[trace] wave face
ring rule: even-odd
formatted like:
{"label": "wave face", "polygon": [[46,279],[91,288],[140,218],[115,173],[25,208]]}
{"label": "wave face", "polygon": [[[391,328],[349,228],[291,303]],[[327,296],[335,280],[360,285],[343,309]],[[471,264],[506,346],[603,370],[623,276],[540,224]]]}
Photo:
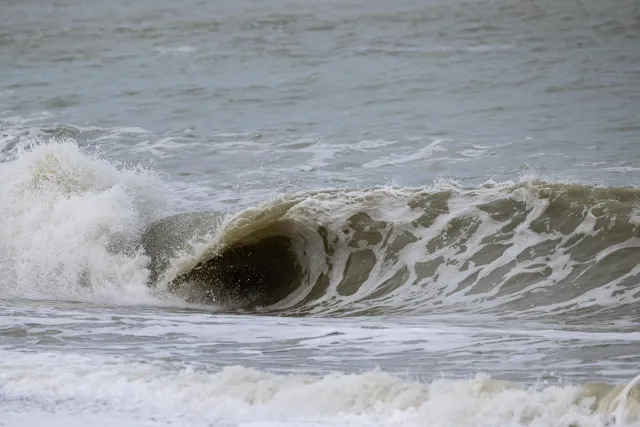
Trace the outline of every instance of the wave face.
{"label": "wave face", "polygon": [[151,226],[143,237],[143,245],[152,260],[152,279],[158,289],[168,290],[192,302],[213,303],[292,315],[374,315],[470,312],[537,317],[561,317],[564,323],[586,318],[640,320],[635,308],[639,293],[640,262],[640,190],[529,180],[516,183],[488,183],[472,190],[450,182],[437,183],[433,188],[326,191],[292,194],[227,217],[206,211],[171,216]]}

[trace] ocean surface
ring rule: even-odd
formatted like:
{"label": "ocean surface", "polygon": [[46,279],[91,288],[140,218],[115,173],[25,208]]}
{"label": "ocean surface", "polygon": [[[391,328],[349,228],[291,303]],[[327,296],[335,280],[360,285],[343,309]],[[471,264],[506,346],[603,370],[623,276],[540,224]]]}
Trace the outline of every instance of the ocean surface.
{"label": "ocean surface", "polygon": [[640,393],[633,388],[640,370],[640,7],[638,0],[327,0],[197,1],[0,0],[0,426],[209,426],[213,427],[334,426],[497,426],[568,427],[640,425]]}

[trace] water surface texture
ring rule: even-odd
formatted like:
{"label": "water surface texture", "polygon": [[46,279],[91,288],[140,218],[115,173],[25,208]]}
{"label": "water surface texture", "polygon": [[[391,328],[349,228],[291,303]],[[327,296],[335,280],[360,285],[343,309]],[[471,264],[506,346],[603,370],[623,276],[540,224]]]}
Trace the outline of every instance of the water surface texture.
{"label": "water surface texture", "polygon": [[137,1],[60,0],[45,2],[5,0],[0,9],[0,426],[415,426],[620,426],[640,423],[640,401],[631,381],[640,371],[640,2],[634,1],[415,0],[239,1]]}

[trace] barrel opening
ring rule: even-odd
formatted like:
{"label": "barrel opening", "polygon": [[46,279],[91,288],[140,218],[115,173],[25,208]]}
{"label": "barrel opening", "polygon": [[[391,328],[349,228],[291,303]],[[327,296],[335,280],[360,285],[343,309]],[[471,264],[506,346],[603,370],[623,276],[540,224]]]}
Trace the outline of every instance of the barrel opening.
{"label": "barrel opening", "polygon": [[181,287],[186,284],[200,288],[192,295],[199,295],[200,303],[212,303],[220,305],[247,308],[268,306],[276,303],[294,291],[300,283],[301,270],[290,240],[287,236],[273,236],[248,244],[240,244],[226,250],[219,255],[199,264],[191,270],[174,280],[174,286]]}

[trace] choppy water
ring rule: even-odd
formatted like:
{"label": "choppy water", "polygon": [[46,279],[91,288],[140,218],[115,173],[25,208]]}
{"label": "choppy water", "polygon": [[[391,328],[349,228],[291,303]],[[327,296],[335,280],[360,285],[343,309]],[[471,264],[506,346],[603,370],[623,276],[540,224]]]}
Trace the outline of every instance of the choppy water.
{"label": "choppy water", "polygon": [[379,1],[151,2],[60,2],[3,1],[0,10],[0,426],[50,425],[325,426],[594,426],[631,424],[640,420],[638,393],[619,389],[640,372],[640,188],[640,41],[640,4],[635,1]]}

